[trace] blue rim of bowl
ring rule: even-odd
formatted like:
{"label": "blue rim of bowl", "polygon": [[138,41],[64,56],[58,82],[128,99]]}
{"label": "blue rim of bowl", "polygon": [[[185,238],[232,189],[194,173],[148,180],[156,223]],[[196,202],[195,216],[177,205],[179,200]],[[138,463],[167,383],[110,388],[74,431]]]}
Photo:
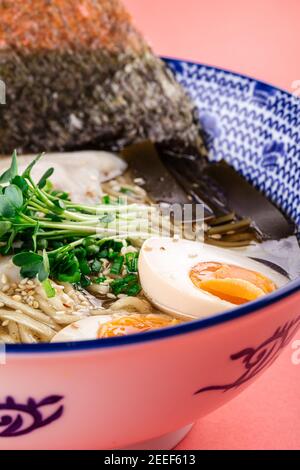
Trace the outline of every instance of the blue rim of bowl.
{"label": "blue rim of bowl", "polygon": [[[273,89],[281,92],[290,97],[294,97],[291,93],[284,89],[266,81],[254,78],[245,74],[233,71],[229,69],[216,66],[196,61],[179,58],[179,57],[175,58],[168,56],[162,56],[161,59],[169,65],[172,64],[179,64],[184,63],[190,65],[196,65],[200,67],[204,67],[210,70],[216,70],[220,72],[223,72],[229,75],[233,75],[239,77],[249,80],[253,82],[265,85]],[[295,96],[295,99],[299,100],[300,98]]]}
{"label": "blue rim of bowl", "polygon": [[[54,343],[22,344],[6,344],[6,352],[18,354],[63,352],[70,353],[80,351],[96,350],[137,344],[142,343],[146,343],[150,341],[169,338],[187,333],[191,333],[247,316],[252,313],[257,313],[261,310],[282,300],[300,291],[300,278],[289,283],[283,287],[261,299],[248,303],[244,305],[213,316],[174,326],[147,332],[112,338],[80,341],[76,342]],[[225,69],[196,62],[187,60],[168,57],[162,57],[166,62],[175,64],[186,63],[192,65],[202,66],[251,80],[258,83],[265,84],[272,88],[280,91],[288,96],[293,96],[286,91],[263,81]]]}

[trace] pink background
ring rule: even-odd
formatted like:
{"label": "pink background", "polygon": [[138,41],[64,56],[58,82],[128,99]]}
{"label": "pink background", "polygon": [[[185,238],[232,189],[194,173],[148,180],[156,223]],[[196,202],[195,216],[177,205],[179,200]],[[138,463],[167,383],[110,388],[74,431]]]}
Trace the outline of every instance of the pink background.
{"label": "pink background", "polygon": [[[271,83],[291,91],[291,85],[294,80],[300,79],[299,54],[300,48],[300,0],[294,0],[231,0],[124,0],[135,18],[135,22],[144,33],[158,54],[194,60],[244,73]],[[293,365],[291,360],[292,350],[290,345],[279,359],[258,381],[232,402],[198,422],[188,436],[183,440],[177,449],[300,449],[300,366]],[[300,339],[300,331],[295,338]]]}

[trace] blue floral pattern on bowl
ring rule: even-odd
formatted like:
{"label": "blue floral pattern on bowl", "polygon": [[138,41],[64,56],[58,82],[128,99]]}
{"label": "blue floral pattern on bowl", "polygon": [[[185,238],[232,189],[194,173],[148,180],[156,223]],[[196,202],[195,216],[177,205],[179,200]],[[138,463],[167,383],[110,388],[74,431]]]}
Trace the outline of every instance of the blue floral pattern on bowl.
{"label": "blue floral pattern on bowl", "polygon": [[285,145],[281,142],[272,141],[272,142],[266,144],[263,150],[261,161],[261,165],[265,168],[271,170],[275,170],[275,171],[284,166],[285,158],[286,157],[285,152]]}
{"label": "blue floral pattern on bowl", "polygon": [[32,432],[40,428],[48,425],[59,419],[62,415],[64,410],[64,405],[61,404],[64,396],[58,395],[50,395],[40,400],[36,400],[32,398],[28,398],[27,402],[21,402],[17,401],[9,395],[4,402],[0,402],[0,438],[9,437],[18,437]]}
{"label": "blue floral pattern on bowl", "polygon": [[216,161],[224,159],[229,163],[256,187],[262,191],[300,226],[300,98],[269,85],[244,76],[208,66],[177,60],[165,59],[174,72],[178,81],[183,85],[199,110],[199,117],[208,139],[209,154],[211,159]]}

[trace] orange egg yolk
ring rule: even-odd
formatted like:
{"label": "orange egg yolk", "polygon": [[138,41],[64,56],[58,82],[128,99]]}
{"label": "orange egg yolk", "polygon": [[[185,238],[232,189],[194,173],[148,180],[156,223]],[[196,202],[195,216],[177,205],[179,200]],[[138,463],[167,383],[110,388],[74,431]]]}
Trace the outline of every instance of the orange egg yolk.
{"label": "orange egg yolk", "polygon": [[123,336],[136,333],[143,332],[164,327],[175,325],[181,322],[176,319],[165,315],[155,314],[130,314],[127,316],[121,316],[108,322],[101,325],[98,331],[98,338],[106,338],[110,337]]}
{"label": "orange egg yolk", "polygon": [[223,300],[239,305],[258,298],[275,290],[276,286],[269,278],[255,271],[244,268],[238,266],[213,262],[202,262],[193,267],[190,272],[190,278],[195,286],[218,297]]}

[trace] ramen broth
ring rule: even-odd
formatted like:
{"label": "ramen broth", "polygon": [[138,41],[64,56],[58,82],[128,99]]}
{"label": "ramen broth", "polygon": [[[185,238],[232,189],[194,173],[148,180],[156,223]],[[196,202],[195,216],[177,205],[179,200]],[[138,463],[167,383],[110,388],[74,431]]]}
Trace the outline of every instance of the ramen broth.
{"label": "ramen broth", "polygon": [[[156,211],[151,211],[151,225],[147,224],[149,214],[145,210],[151,202],[143,187],[143,181],[132,180],[124,162],[113,154],[80,152],[64,155],[46,155],[40,168],[37,163],[32,176],[37,182],[49,167],[54,167],[55,171],[43,188],[52,205],[64,194],[65,205],[61,204],[61,210],[67,218],[64,227],[65,241],[61,244],[61,232],[49,229],[57,223],[53,217],[45,230],[45,237],[38,238],[36,252],[41,259],[44,253],[49,253],[50,265],[49,279],[41,281],[38,275],[30,276],[30,270],[22,258],[24,240],[17,240],[13,248],[19,255],[12,254],[2,255],[0,261],[0,341],[6,343],[31,343],[105,338],[148,331],[154,329],[176,325],[182,322],[232,308],[237,304],[256,299],[280,287],[300,275],[300,250],[296,237],[275,241],[257,242],[251,239],[246,246],[229,249],[223,249],[191,240],[188,245],[177,243],[177,255],[168,256],[168,243],[176,243],[179,238],[180,228],[175,226],[166,246],[160,246],[157,252],[153,253],[153,263],[150,251],[141,252],[141,248],[147,239],[170,236]],[[165,285],[170,299],[188,299],[186,311],[177,312],[175,307],[167,308],[158,301],[160,284]],[[200,280],[189,275],[201,248],[207,263],[214,262],[216,266],[207,273],[203,268]],[[35,201],[32,205],[37,211],[41,223],[47,224],[48,214],[43,205]],[[122,235],[122,229],[115,233],[111,231],[112,217],[116,218],[120,226],[129,230],[129,236]],[[23,170],[32,157],[19,157],[19,165]],[[263,277],[270,287],[264,292],[259,281]],[[9,160],[3,159],[0,166],[2,172],[9,166]],[[100,233],[92,230],[99,218],[101,222]],[[150,292],[142,290],[141,280],[150,286]],[[129,215],[124,211],[124,199],[130,208]],[[172,264],[176,258],[183,260],[176,265],[172,269]],[[79,273],[79,278],[72,274],[76,267]],[[59,253],[57,260],[53,261],[53,253]],[[71,239],[69,251],[64,251],[64,245],[68,246]],[[143,228],[137,231],[137,220]],[[76,227],[75,237],[70,227]],[[201,287],[202,280],[210,282]],[[84,179],[79,175],[84,168]],[[70,263],[68,269],[62,263]],[[144,277],[140,277],[141,268]],[[80,225],[84,231],[79,232]]]}

